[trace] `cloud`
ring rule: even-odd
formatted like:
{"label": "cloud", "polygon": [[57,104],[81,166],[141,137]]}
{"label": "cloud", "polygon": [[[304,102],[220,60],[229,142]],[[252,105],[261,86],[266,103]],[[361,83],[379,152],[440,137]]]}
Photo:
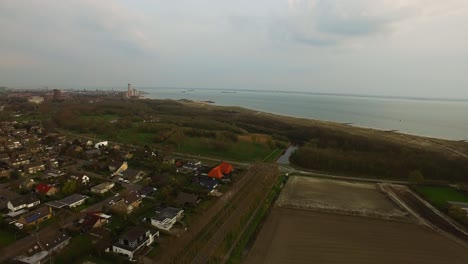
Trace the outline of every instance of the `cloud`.
{"label": "cloud", "polygon": [[387,34],[397,30],[397,25],[407,20],[425,15],[432,15],[442,12],[453,10],[457,7],[457,3],[462,3],[458,0],[448,0],[442,6],[439,1],[428,0],[424,1],[420,0],[349,0],[345,1],[335,0],[288,0],[288,12],[272,22],[271,28],[275,28],[273,37],[288,35],[290,40],[309,45],[318,46],[325,46],[334,45],[348,41],[363,38],[370,37],[381,34]]}
{"label": "cloud", "polygon": [[4,0],[0,2],[0,32],[2,32],[2,42],[0,42],[0,53],[24,53],[49,59],[62,57],[71,60],[79,60],[91,54],[99,55],[114,49],[126,50],[146,54],[154,52],[156,47],[148,22],[143,14],[135,11],[115,1],[105,0],[94,1],[90,0],[78,0],[62,1],[58,0],[26,1]]}

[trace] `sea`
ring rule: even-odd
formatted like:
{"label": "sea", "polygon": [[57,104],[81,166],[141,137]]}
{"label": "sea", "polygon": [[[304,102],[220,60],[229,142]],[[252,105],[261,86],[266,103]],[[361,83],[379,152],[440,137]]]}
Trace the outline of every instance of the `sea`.
{"label": "sea", "polygon": [[393,130],[409,134],[454,140],[468,140],[468,100],[386,97],[355,95],[325,94],[302,92],[270,91],[206,89],[168,88],[144,88],[140,90],[145,92],[144,96],[153,99],[187,99],[201,101],[211,101],[220,106],[237,106],[281,115],[345,123],[350,125],[385,130]]}

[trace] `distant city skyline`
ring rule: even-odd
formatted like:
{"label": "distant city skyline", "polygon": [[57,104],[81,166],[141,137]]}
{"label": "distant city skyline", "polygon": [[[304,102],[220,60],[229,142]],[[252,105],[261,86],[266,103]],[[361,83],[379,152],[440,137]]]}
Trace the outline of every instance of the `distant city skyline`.
{"label": "distant city skyline", "polygon": [[14,87],[85,88],[112,88],[126,90],[128,82],[138,89],[146,87],[167,87],[288,91],[385,96],[435,98],[468,98],[468,2],[461,0],[438,1],[434,0],[284,0],[234,1],[182,0],[178,1],[144,0],[139,1],[121,0],[21,1],[5,0],[0,2],[0,29],[2,33],[0,44],[0,86]]}

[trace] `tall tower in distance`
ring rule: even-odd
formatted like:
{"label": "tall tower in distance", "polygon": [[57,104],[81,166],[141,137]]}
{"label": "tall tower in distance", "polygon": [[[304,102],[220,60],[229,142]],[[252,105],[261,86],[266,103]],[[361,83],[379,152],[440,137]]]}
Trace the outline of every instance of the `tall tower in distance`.
{"label": "tall tower in distance", "polygon": [[132,90],[131,85],[129,82],[128,87],[127,97],[132,97],[133,95],[132,94]]}

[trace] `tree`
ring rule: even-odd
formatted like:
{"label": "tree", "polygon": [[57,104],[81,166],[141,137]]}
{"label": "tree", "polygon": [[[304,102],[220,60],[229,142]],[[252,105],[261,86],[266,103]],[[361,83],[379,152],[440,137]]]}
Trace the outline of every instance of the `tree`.
{"label": "tree", "polygon": [[66,182],[62,189],[62,193],[66,195],[70,195],[76,192],[77,188],[77,182],[73,180],[71,181]]}
{"label": "tree", "polygon": [[424,182],[424,177],[420,171],[418,170],[412,170],[408,175],[408,181],[411,183],[416,184],[420,184]]}

